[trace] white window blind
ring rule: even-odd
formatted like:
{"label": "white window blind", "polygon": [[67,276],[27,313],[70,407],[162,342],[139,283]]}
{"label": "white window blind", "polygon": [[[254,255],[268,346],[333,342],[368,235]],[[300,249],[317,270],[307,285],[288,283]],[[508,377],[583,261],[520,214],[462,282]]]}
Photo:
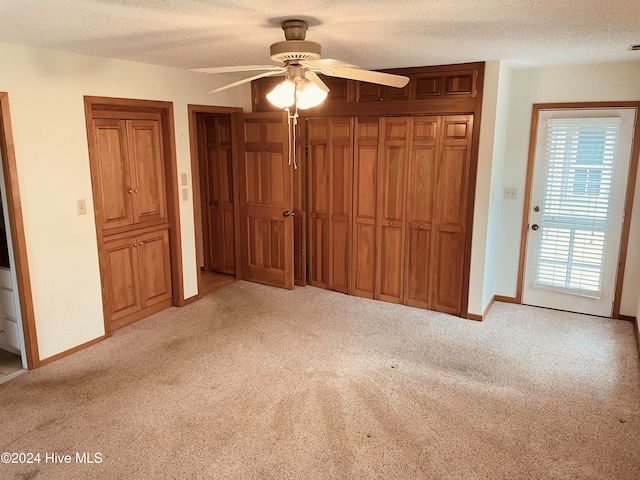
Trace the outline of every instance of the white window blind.
{"label": "white window blind", "polygon": [[565,118],[567,119],[548,119],[544,174],[544,183],[541,208],[540,237],[535,277],[534,281],[536,286],[597,298],[601,296],[606,242],[610,219],[614,168],[621,122],[621,118]]}

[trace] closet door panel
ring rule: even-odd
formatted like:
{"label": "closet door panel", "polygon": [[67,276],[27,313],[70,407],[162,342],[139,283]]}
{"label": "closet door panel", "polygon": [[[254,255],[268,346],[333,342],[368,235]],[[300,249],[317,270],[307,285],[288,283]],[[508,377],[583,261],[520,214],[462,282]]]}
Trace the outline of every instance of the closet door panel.
{"label": "closet door panel", "polygon": [[136,238],[133,236],[118,240],[105,242],[104,246],[106,271],[103,287],[106,292],[105,296],[107,313],[111,321],[116,320],[138,311],[142,309],[138,269],[138,252]]}
{"label": "closet door panel", "polygon": [[404,303],[407,305],[430,309],[432,305],[431,296],[432,287],[431,282],[432,274],[431,247],[432,243],[431,228],[420,227],[416,228],[409,228],[407,232],[406,258],[405,269],[406,277],[404,295]]}
{"label": "closet door panel", "polygon": [[329,194],[330,204],[329,252],[330,260],[329,289],[344,293],[350,293],[349,271],[351,263],[350,255],[351,249],[351,202],[352,192],[351,169],[353,156],[352,141],[352,119],[333,119],[330,123],[330,140],[331,150],[330,169],[331,177]]}
{"label": "closet door panel", "polygon": [[381,140],[382,153],[379,175],[380,190],[378,199],[379,213],[376,223],[379,243],[378,256],[378,277],[376,298],[386,301],[398,303],[402,301],[403,294],[404,236],[404,228],[406,193],[406,161],[408,145],[409,123],[409,118],[385,118],[381,119],[383,136]]}
{"label": "closet door panel", "polygon": [[353,295],[369,298],[374,298],[376,291],[376,260],[377,242],[376,223],[377,201],[377,176],[379,123],[377,119],[366,119],[356,119],[355,136],[354,169],[353,191],[354,199],[354,212],[353,216],[354,226],[353,246],[352,291]]}
{"label": "closet door panel", "polygon": [[171,298],[171,278],[170,263],[169,242],[168,229],[162,230],[141,235],[137,237],[137,248],[139,263],[140,289],[143,306],[148,307],[154,305]]}
{"label": "closet door panel", "polygon": [[436,202],[434,264],[434,310],[461,315],[464,260],[464,242],[466,233],[468,189],[471,151],[471,133],[473,125],[472,116],[445,116],[442,121],[441,148],[440,153]]}
{"label": "closet door panel", "polygon": [[230,143],[221,145],[219,153],[220,163],[221,211],[221,230],[217,233],[222,239],[222,246],[221,263],[223,273],[231,274],[235,274],[235,245],[234,228],[233,169],[232,164],[233,160],[232,145]]}
{"label": "closet door panel", "polygon": [[135,221],[139,223],[166,219],[166,204],[165,185],[160,135],[159,122],[154,120],[127,120],[129,148],[132,166],[134,170],[133,181],[133,204]]}
{"label": "closet door panel", "polygon": [[440,117],[430,116],[413,118],[411,150],[409,160],[407,182],[407,202],[405,280],[404,304],[424,308],[432,308],[432,273],[433,238],[432,233],[434,226],[436,182],[438,172]]}
{"label": "closet door panel", "polygon": [[461,306],[461,295],[463,272],[463,255],[460,253],[464,251],[464,234],[459,232],[451,231],[440,229],[437,233],[435,253],[435,288],[434,309],[438,311],[459,315]]}
{"label": "closet door panel", "polygon": [[133,192],[128,149],[126,121],[117,119],[94,119],[95,153],[91,160],[96,163],[91,170],[94,178],[94,197],[96,197],[96,207],[103,230],[130,225],[134,223],[132,196]]}
{"label": "closet door panel", "polygon": [[360,222],[356,221],[354,227],[354,253],[353,276],[353,294],[357,296],[373,299],[375,295],[376,277],[376,230],[375,223],[371,222]]}
{"label": "closet door panel", "polygon": [[325,289],[329,287],[328,262],[329,249],[328,218],[329,166],[330,160],[328,148],[329,121],[325,119],[314,119],[309,121],[308,136],[308,164],[309,186],[308,194],[309,208],[309,284]]}

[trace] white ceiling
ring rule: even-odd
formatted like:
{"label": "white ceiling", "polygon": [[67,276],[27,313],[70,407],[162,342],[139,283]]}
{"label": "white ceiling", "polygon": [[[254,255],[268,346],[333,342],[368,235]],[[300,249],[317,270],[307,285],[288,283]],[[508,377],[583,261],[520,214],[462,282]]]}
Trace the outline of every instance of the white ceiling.
{"label": "white ceiling", "polygon": [[309,21],[307,39],[321,43],[323,58],[334,58],[369,69],[431,65],[490,60],[507,60],[515,68],[524,67],[640,60],[640,52],[628,51],[629,44],[640,44],[640,0],[297,0],[0,0],[0,42],[183,68],[270,63],[269,44],[285,39],[279,25],[282,20],[295,18]]}

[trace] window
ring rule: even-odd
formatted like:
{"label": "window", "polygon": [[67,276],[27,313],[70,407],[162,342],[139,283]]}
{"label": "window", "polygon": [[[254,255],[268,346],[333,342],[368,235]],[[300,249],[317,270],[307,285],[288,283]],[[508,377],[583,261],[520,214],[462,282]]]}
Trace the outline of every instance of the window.
{"label": "window", "polygon": [[536,285],[565,289],[584,295],[599,298],[602,288],[603,270],[613,191],[614,164],[621,122],[621,118],[552,118],[547,121],[547,134],[540,227],[541,231],[535,277]]}

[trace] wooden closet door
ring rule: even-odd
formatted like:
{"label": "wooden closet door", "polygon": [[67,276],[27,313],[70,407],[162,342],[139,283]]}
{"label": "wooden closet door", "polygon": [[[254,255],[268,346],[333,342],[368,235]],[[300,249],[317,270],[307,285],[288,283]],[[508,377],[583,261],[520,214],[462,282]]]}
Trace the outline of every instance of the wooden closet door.
{"label": "wooden closet door", "polygon": [[473,116],[468,114],[458,116],[446,116],[442,118],[441,144],[435,210],[435,222],[433,250],[434,293],[433,302],[434,310],[460,315],[462,306],[462,289],[464,262],[464,251],[467,217],[467,209]]}
{"label": "wooden closet door", "polygon": [[204,240],[205,268],[212,271],[222,272],[224,267],[223,242],[223,226],[220,163],[217,116],[206,116],[202,120],[201,133],[203,137],[202,152],[203,156],[200,165],[200,181],[202,193],[203,220]]}
{"label": "wooden closet door", "polygon": [[92,131],[94,138],[94,154],[91,158],[93,163],[91,171],[93,177],[94,195],[97,219],[103,230],[130,225],[134,223],[134,213],[132,199],[133,190],[129,158],[126,121],[118,119],[103,119],[97,118],[93,120],[94,127]]}
{"label": "wooden closet door", "polygon": [[406,248],[404,303],[407,305],[432,309],[433,277],[432,272],[433,258],[434,224],[436,189],[438,173],[438,160],[440,156],[440,128],[441,118],[437,116],[413,118],[411,138],[411,149],[409,157],[407,183]]}
{"label": "wooden closet door", "polygon": [[218,128],[220,142],[219,155],[221,196],[222,208],[222,221],[223,253],[222,257],[223,265],[223,273],[234,274],[236,270],[235,261],[235,246],[234,197],[233,172],[233,148],[231,116],[219,117]]}
{"label": "wooden closet door", "polygon": [[127,133],[133,192],[133,211],[135,223],[156,222],[166,219],[166,199],[162,147],[161,147],[159,122],[155,120],[134,120],[126,120],[127,126]]}
{"label": "wooden closet door", "polygon": [[235,273],[235,252],[233,202],[232,147],[231,124],[230,116],[216,116],[210,115],[204,117],[201,132],[203,136],[202,160],[200,169],[203,210],[204,214],[203,227],[206,231],[205,264],[210,270],[230,274]]}
{"label": "wooden closet door", "polygon": [[308,121],[309,171],[309,232],[310,236],[309,251],[309,281],[312,285],[345,293],[350,293],[351,239],[351,208],[352,188],[351,179],[352,157],[352,119],[313,119]]}
{"label": "wooden closet door", "polygon": [[140,284],[140,294],[143,307],[148,307],[159,303],[171,298],[172,291],[171,284],[170,258],[168,229],[161,230],[148,233],[136,237]]}
{"label": "wooden closet door", "polygon": [[308,124],[307,134],[308,144],[308,161],[307,165],[309,178],[308,186],[309,218],[309,256],[309,283],[314,286],[329,289],[329,229],[328,222],[330,181],[329,176],[330,169],[329,140],[330,119],[309,119]]}
{"label": "wooden closet door", "polygon": [[377,269],[376,294],[374,298],[390,302],[401,303],[403,296],[405,207],[406,197],[406,169],[409,129],[409,118],[381,118],[381,127],[380,150],[378,180],[378,213],[376,217],[377,251]]}
{"label": "wooden closet door", "polygon": [[331,119],[330,124],[330,153],[329,174],[330,178],[328,199],[329,203],[329,289],[344,293],[350,293],[351,240],[352,171],[353,159],[353,119],[346,118],[344,119]]}
{"label": "wooden closet door", "polygon": [[110,321],[114,321],[141,310],[142,306],[138,269],[138,253],[136,237],[133,236],[104,242],[104,260],[106,271],[103,279],[103,298],[105,302],[105,310]]}
{"label": "wooden closet door", "polygon": [[275,113],[245,114],[243,122],[243,138],[239,169],[239,203],[241,258],[241,278],[248,280],[291,289],[294,284],[294,224],[292,215],[293,207],[293,165],[288,165],[288,138],[286,114],[275,111]]}
{"label": "wooden closet door", "polygon": [[353,250],[352,273],[352,293],[357,296],[374,299],[376,292],[376,252],[377,246],[376,223],[377,206],[379,122],[377,118],[357,118],[355,123],[353,186]]}

